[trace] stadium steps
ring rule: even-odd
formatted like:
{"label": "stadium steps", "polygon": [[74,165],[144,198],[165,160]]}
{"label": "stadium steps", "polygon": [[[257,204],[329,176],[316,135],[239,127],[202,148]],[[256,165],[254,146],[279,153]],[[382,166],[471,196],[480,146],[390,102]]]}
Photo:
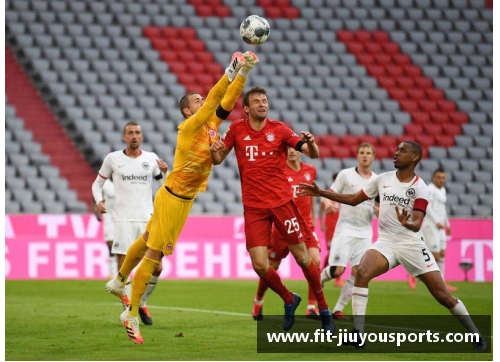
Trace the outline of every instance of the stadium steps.
{"label": "stadium steps", "polygon": [[93,170],[85,160],[65,132],[58,121],[51,112],[7,46],[5,50],[5,62],[6,74],[5,90],[10,102],[14,105],[25,122],[26,128],[32,131],[34,140],[41,144],[43,152],[50,156],[52,165],[57,166],[62,176],[67,179],[70,187],[76,191],[80,200],[85,202],[90,209],[92,197],[90,190],[91,185],[95,178]]}
{"label": "stadium steps", "polygon": [[[186,27],[184,28],[166,27],[156,27],[148,26],[143,28],[143,35],[150,40],[153,48],[159,52],[160,58],[168,64],[170,72],[176,75],[179,83],[185,87],[187,92],[194,92],[202,94],[207,94],[213,86],[219,80],[223,73],[223,67],[214,59],[214,55],[210,52],[206,50],[206,46],[205,42],[197,37],[195,28]],[[242,107],[241,102],[237,102],[229,118],[233,120],[245,117]]]}
{"label": "stadium steps", "polygon": [[444,92],[434,87],[432,79],[423,76],[423,72],[420,66],[412,64],[409,56],[400,52],[399,44],[390,41],[390,35],[384,31],[351,31],[343,30],[337,32],[337,39],[343,42],[349,52],[355,56],[359,64],[367,68],[368,74],[377,79],[379,86],[387,90],[390,98],[398,102],[402,110],[409,113],[412,118],[412,123],[405,125],[405,139],[417,141],[426,148],[434,146],[451,147],[455,145],[454,136],[461,134],[461,125],[468,122],[468,114],[457,111],[457,106],[455,102],[444,98]]}

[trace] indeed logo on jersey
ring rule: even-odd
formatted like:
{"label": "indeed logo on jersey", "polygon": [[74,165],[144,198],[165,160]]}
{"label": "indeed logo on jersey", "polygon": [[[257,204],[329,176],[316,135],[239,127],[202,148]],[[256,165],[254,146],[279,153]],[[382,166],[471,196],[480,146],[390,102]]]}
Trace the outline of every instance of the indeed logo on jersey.
{"label": "indeed logo on jersey", "polygon": [[392,202],[400,204],[409,205],[411,200],[410,198],[403,198],[398,196],[394,194],[392,195],[388,195],[384,193],[383,200],[384,201]]}
{"label": "indeed logo on jersey", "polygon": [[135,175],[122,175],[122,181],[147,181],[148,179],[148,175],[139,176]]}

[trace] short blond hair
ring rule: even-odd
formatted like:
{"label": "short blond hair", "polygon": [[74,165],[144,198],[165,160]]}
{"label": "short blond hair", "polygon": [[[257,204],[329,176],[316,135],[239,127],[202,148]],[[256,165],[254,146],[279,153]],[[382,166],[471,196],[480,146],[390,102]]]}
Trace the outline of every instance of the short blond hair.
{"label": "short blond hair", "polygon": [[363,148],[370,148],[375,156],[376,152],[375,148],[372,144],[367,142],[363,142],[358,146],[357,153]]}

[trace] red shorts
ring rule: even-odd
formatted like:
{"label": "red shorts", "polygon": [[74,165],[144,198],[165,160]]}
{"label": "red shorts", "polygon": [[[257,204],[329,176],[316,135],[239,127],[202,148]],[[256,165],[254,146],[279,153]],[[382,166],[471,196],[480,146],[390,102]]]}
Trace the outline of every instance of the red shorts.
{"label": "red shorts", "polygon": [[[269,259],[279,261],[283,259],[287,256],[289,252],[288,245],[285,241],[280,233],[274,228],[273,228],[271,240],[272,240],[272,245],[269,250]],[[320,252],[321,250],[319,239],[314,231],[313,231],[311,236],[305,243],[307,249],[312,248],[317,248]],[[311,226],[310,229],[313,230]]]}
{"label": "red shorts", "polygon": [[311,232],[292,199],[287,203],[275,208],[258,208],[244,207],[246,246],[247,250],[259,246],[264,246],[268,247],[272,246],[271,239],[273,224],[282,236],[286,244],[293,245],[306,241],[311,238]]}

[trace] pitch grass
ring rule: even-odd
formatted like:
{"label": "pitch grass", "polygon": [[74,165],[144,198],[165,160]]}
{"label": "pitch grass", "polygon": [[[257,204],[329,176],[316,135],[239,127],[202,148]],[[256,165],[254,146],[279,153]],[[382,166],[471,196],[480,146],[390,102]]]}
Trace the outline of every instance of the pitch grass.
{"label": "pitch grass", "polygon": [[[141,328],[145,341],[145,345],[139,346],[129,341],[117,318],[122,310],[115,297],[104,292],[104,281],[6,281],[6,327],[5,360],[226,360],[443,360],[492,360],[492,354],[319,354],[256,354],[256,325],[250,316],[232,315],[181,310],[174,307],[241,313],[250,313],[252,302],[256,287],[256,281],[201,281],[177,281],[161,280],[150,302],[154,326]],[[423,284],[419,284],[417,290],[411,291],[404,282],[373,282],[370,287],[370,299],[368,308],[369,314],[410,314],[439,315],[449,313],[432,299]],[[463,300],[471,314],[493,314],[493,285],[489,283],[457,283],[459,290],[455,295]],[[265,302],[265,314],[282,314],[282,302],[270,291]],[[286,281],[289,287],[307,298],[306,282]],[[333,306],[341,290],[330,284],[326,290],[327,298]],[[305,305],[301,305],[298,310],[303,314]],[[181,332],[184,337],[175,337]],[[350,307],[345,311],[351,315]]]}

